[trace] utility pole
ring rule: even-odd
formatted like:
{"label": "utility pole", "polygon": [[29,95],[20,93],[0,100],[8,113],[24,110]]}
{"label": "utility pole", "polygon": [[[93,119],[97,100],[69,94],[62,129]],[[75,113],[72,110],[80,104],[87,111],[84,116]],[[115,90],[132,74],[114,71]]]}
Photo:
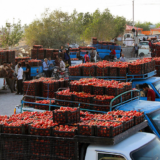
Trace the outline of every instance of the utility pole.
{"label": "utility pole", "polygon": [[132,1],[133,9],[133,29],[134,27],[134,0]]}

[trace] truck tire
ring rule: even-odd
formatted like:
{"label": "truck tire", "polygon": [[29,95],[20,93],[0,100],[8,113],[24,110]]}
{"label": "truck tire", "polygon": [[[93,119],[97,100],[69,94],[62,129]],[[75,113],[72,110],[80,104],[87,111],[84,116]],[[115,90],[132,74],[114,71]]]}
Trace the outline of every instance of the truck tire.
{"label": "truck tire", "polygon": [[107,54],[104,58],[104,60],[110,61],[109,60],[109,56]]}
{"label": "truck tire", "polygon": [[144,53],[142,51],[139,55],[139,57],[144,57]]}

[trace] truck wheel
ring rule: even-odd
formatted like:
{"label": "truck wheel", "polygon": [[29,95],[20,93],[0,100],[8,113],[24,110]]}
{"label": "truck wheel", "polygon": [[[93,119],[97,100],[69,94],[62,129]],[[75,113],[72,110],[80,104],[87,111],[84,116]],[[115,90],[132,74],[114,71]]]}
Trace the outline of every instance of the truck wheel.
{"label": "truck wheel", "polygon": [[104,59],[105,60],[109,61],[109,56],[105,56]]}
{"label": "truck wheel", "polygon": [[139,55],[139,57],[144,57],[144,53],[142,51]]}

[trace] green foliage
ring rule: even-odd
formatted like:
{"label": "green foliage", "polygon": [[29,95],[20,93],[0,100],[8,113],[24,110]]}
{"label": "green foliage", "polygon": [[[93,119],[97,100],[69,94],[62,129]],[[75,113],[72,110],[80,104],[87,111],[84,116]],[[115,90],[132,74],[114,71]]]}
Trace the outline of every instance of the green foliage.
{"label": "green foliage", "polygon": [[139,21],[137,22],[136,22],[135,26],[139,28],[143,28],[143,31],[149,31],[150,30],[149,25],[153,25],[152,24],[151,22],[145,22],[143,23]]}
{"label": "green foliage", "polygon": [[160,22],[156,24],[156,28],[159,28],[160,26]]}
{"label": "green foliage", "polygon": [[7,47],[5,48],[12,47],[13,47],[18,44],[22,37],[23,37],[23,33],[20,19],[18,22],[19,23],[15,23],[11,24],[6,23],[6,26],[3,28],[2,33],[1,39],[2,47]]}
{"label": "green foliage", "polygon": [[91,41],[92,36],[93,37],[97,37],[99,41],[100,40],[109,40],[114,38],[125,31],[125,24],[126,22],[124,17],[114,17],[110,12],[107,8],[104,12],[99,12],[101,11],[97,10],[92,14],[88,13],[90,12],[84,13],[79,13],[75,10],[70,14],[57,10],[54,11],[50,13],[47,10],[43,13],[41,18],[33,21],[25,30],[25,36],[27,44],[31,46],[35,44],[40,44],[46,47],[55,48],[59,48],[62,44],[63,46],[69,43],[74,43],[83,44],[85,40],[86,41]]}

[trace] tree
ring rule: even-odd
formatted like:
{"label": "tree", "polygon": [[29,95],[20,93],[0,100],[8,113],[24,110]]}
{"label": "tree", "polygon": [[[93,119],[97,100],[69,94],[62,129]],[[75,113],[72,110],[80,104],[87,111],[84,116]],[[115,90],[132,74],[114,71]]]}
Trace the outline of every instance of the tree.
{"label": "tree", "polygon": [[2,34],[1,39],[2,47],[7,47],[5,48],[12,47],[13,47],[18,44],[22,37],[23,37],[23,33],[20,19],[18,22],[19,23],[14,23],[12,24],[6,23],[6,25],[2,30]]}
{"label": "tree", "polygon": [[156,24],[156,28],[159,28],[160,26],[160,22]]}
{"label": "tree", "polygon": [[143,31],[149,31],[150,30],[149,25],[153,25],[152,24],[151,22],[145,22],[143,23],[139,21],[137,22],[136,22],[135,26],[139,28],[143,28]]}
{"label": "tree", "polygon": [[116,16],[114,20],[115,26],[115,37],[117,37],[121,34],[123,34],[126,27],[126,19],[124,17]]}
{"label": "tree", "polygon": [[102,13],[98,10],[97,10],[92,14],[92,18],[89,19],[91,19],[89,24],[84,33],[84,36],[86,40],[90,40],[92,36],[93,37],[97,37],[100,40],[110,40],[116,37],[120,34],[124,32],[125,28],[126,21],[124,17],[118,17],[120,16],[114,17],[107,8]]}

